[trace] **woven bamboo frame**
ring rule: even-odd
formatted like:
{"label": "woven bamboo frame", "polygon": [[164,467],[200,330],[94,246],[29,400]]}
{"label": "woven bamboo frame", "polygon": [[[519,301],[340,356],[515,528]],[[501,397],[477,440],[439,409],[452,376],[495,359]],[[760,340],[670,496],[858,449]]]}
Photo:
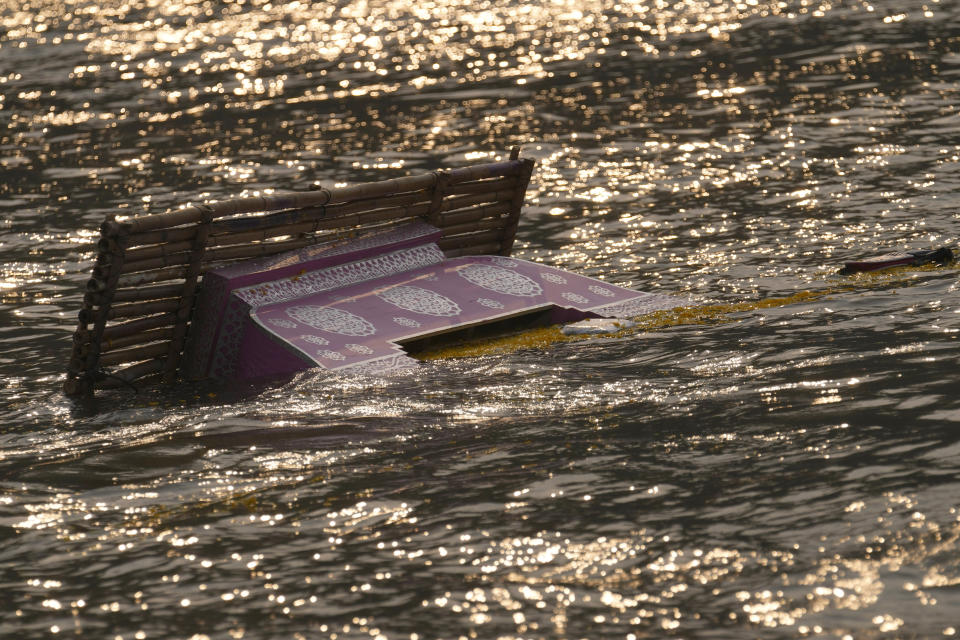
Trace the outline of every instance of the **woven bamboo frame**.
{"label": "woven bamboo frame", "polygon": [[535,162],[512,151],[510,160],[353,186],[224,201],[122,220],[110,216],[102,223],[97,256],[80,310],[64,390],[70,396],[88,395],[93,391],[155,381],[171,382],[176,380],[196,294],[206,270],[241,260],[272,255],[370,230],[390,227],[420,218],[443,230],[439,245],[449,257],[480,254],[510,255],[524,197]]}

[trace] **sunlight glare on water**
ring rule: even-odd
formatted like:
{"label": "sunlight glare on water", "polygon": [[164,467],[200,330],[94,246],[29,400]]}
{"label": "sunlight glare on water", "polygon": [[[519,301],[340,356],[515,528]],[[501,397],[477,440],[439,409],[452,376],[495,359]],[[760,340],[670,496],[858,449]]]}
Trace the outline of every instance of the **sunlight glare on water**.
{"label": "sunlight glare on water", "polygon": [[[539,3],[368,0],[343,3],[30,0],[0,3],[0,568],[6,597],[0,624],[2,638],[326,638],[955,637],[960,585],[956,365],[960,317],[955,266],[840,278],[842,261],[892,250],[956,246],[960,111],[957,7],[941,1],[554,1]],[[641,320],[637,329],[578,341],[529,341],[452,360],[429,360],[412,373],[382,378],[315,372],[235,390],[211,384],[120,391],[85,404],[67,401],[58,391],[100,224],[106,214],[135,215],[241,195],[366,181],[502,159],[514,144],[537,161],[514,254],[623,285],[678,296],[683,310]]]}

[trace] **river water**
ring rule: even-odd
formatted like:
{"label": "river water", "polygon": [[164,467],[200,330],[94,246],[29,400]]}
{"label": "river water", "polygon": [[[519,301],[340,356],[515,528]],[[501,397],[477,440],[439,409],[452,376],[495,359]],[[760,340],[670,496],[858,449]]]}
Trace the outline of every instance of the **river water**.
{"label": "river water", "polygon": [[[546,2],[342,0],[336,3],[154,0],[4,0],[0,13],[0,638],[642,638],[951,637],[960,626],[960,410],[957,368],[960,309],[956,268],[914,268],[871,276],[837,277],[841,262],[889,250],[957,246],[960,169],[960,4],[933,0],[554,0]],[[413,374],[380,379],[312,372],[275,384],[241,389],[186,385],[105,395],[92,403],[71,403],[59,391],[99,222],[107,213],[141,213],[254,192],[379,179],[496,159],[518,143],[537,162],[514,255],[706,306],[715,311],[625,335],[424,364]]]}

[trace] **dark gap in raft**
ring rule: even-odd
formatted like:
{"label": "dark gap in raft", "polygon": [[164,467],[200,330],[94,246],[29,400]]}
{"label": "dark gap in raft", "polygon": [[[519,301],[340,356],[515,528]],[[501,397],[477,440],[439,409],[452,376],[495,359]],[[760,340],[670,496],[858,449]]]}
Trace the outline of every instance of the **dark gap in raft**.
{"label": "dark gap in raft", "polygon": [[493,340],[519,334],[530,330],[583,319],[596,315],[588,314],[565,308],[549,307],[521,313],[491,322],[439,332],[405,341],[396,342],[411,357],[420,359],[430,352],[464,345],[483,340]]}

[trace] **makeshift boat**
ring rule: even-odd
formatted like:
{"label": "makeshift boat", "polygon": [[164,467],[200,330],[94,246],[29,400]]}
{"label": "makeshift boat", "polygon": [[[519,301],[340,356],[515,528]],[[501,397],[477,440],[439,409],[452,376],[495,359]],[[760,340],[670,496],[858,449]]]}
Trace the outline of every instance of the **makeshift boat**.
{"label": "makeshift boat", "polygon": [[378,374],[418,363],[407,354],[413,345],[478,327],[530,322],[555,324],[593,318],[628,318],[678,306],[677,298],[631,290],[548,266],[510,257],[524,195],[535,162],[514,152],[507,161],[341,188],[234,200],[123,220],[109,218],[102,224],[98,255],[80,314],[64,390],[71,396],[136,383],[208,378],[241,381],[292,373],[310,367]]}

